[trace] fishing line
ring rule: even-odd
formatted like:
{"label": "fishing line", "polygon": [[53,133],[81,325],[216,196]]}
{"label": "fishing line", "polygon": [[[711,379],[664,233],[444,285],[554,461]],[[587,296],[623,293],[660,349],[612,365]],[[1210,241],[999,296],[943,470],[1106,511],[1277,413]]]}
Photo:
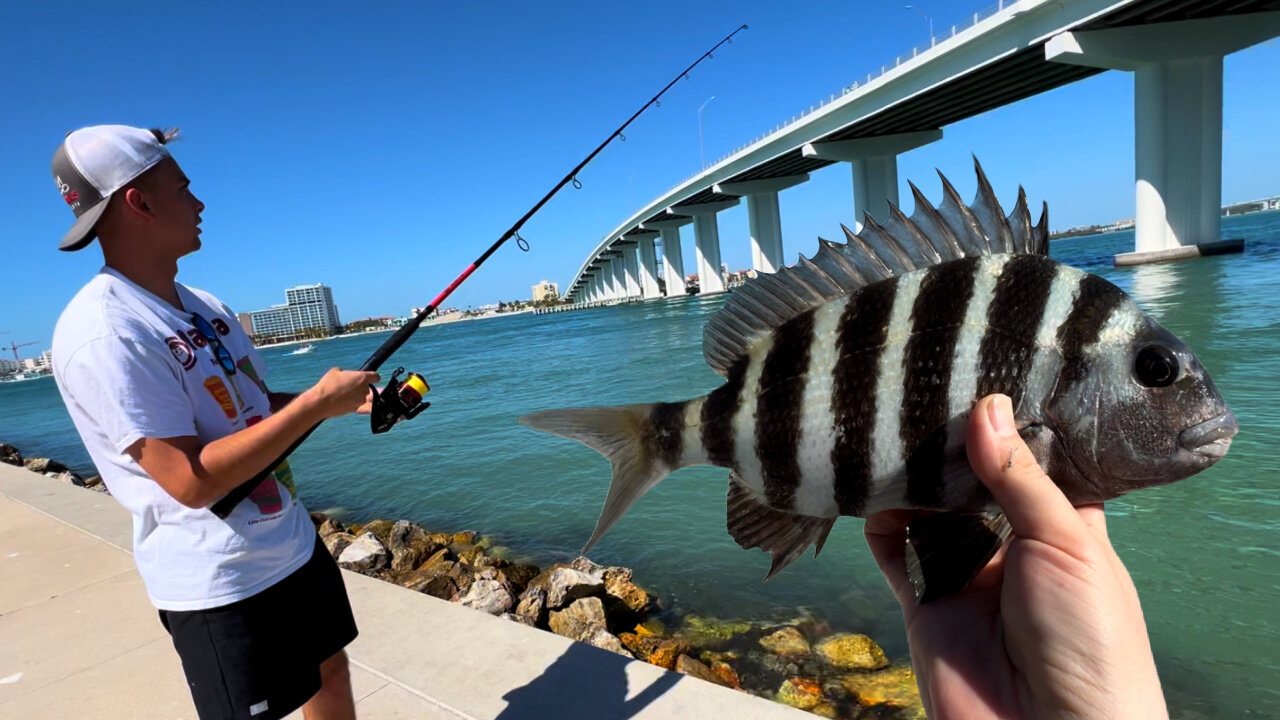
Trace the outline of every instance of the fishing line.
{"label": "fishing line", "polygon": [[[705,60],[713,57],[712,53],[726,43],[731,44],[733,36],[749,27],[743,24],[707,51],[677,75],[562,178],[555,186],[521,217],[426,306],[400,328],[363,363],[359,370],[375,371],[415,333],[426,317],[433,312],[495,252],[513,236],[522,251],[529,251],[528,242],[518,234],[524,224],[567,184],[572,183],[575,189],[583,189],[577,174],[637,118],[651,106],[660,106],[660,98],[679,81],[688,78],[688,73]],[[381,392],[375,390],[370,421],[374,433],[386,432],[399,421],[412,418],[431,404],[422,401],[422,396],[429,388],[422,376],[411,372],[403,383],[397,379],[405,368],[397,368]],[[263,470],[231,491],[211,506],[211,510],[223,520],[270,474],[320,426],[318,422],[291,444],[285,452]]]}

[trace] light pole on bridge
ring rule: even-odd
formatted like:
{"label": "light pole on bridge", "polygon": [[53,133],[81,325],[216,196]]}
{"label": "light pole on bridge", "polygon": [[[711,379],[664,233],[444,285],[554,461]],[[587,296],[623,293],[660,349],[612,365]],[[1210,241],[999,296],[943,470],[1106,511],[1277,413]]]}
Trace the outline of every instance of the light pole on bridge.
{"label": "light pole on bridge", "polygon": [[715,99],[715,96],[709,96],[701,105],[698,110],[699,145],[700,151],[701,168],[705,170],[706,165],[703,138],[702,113],[707,104],[711,101]]}
{"label": "light pole on bridge", "polygon": [[933,28],[933,24],[931,15],[927,14],[917,6],[909,4],[905,5],[905,9],[910,9],[914,10],[928,21],[930,39],[931,43],[931,48],[935,43],[935,38]]}

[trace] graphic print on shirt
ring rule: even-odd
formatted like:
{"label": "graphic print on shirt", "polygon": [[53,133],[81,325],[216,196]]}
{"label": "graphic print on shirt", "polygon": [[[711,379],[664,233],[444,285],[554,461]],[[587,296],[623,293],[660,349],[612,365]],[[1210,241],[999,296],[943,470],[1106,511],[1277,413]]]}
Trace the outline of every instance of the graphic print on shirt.
{"label": "graphic print on shirt", "polygon": [[206,389],[214,398],[222,409],[228,420],[234,421],[237,416],[236,406],[226,385],[220,377],[210,376],[205,379],[203,384]]}
{"label": "graphic print on shirt", "polygon": [[[286,460],[276,466],[272,474],[266,477],[254,490],[250,495],[250,499],[258,506],[261,513],[266,515],[278,512],[282,509],[282,499],[279,493],[279,486],[283,485],[288,491],[291,497],[296,501],[297,494],[290,465]],[[246,418],[246,426],[251,427],[265,419],[260,414]]]}
{"label": "graphic print on shirt", "polygon": [[195,353],[189,344],[181,337],[181,333],[177,336],[170,336],[165,339],[166,344],[176,360],[180,363],[184,371],[188,371],[195,367],[197,361]]}
{"label": "graphic print on shirt", "polygon": [[254,383],[264,394],[268,394],[268,388],[258,375],[248,356],[243,356],[237,363],[236,367],[240,372],[254,382]]}

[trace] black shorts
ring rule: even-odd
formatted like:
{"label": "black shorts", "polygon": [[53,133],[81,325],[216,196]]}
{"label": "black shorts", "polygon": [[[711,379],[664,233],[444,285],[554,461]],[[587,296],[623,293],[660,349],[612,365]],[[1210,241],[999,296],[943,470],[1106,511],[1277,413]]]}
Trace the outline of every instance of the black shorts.
{"label": "black shorts", "polygon": [[357,630],[340,571],[317,535],[315,548],[308,562],[280,582],[253,596],[219,608],[185,612],[160,610],[160,620],[174,641],[200,720],[274,720],[286,716],[311,698],[321,688],[320,664],[355,639]]}

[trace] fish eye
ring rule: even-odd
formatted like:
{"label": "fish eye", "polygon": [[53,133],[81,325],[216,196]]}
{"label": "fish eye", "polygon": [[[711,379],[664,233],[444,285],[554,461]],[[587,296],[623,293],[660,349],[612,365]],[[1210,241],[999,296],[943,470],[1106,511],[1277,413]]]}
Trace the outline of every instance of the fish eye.
{"label": "fish eye", "polygon": [[1150,345],[1140,350],[1136,357],[1135,368],[1135,374],[1140,383],[1147,387],[1166,387],[1173,384],[1179,375],[1179,364],[1177,358],[1168,348],[1158,345]]}

